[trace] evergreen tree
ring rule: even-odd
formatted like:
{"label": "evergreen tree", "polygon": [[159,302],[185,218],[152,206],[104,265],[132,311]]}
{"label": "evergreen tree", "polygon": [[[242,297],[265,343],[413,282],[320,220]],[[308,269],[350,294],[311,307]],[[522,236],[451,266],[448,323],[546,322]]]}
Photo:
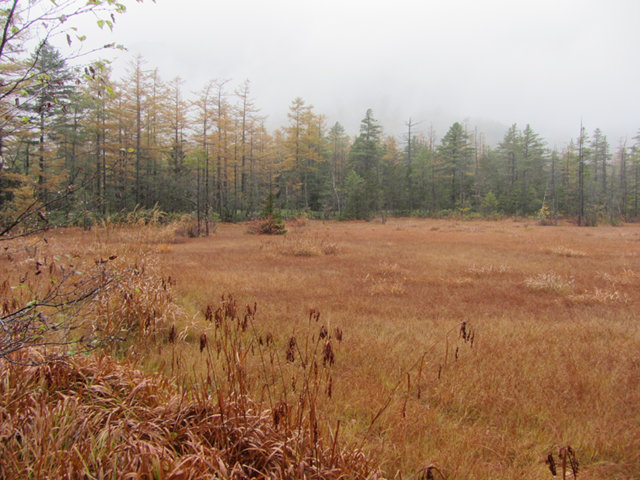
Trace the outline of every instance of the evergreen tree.
{"label": "evergreen tree", "polygon": [[[55,141],[50,145],[48,140],[55,140],[56,129],[64,125],[66,121],[67,108],[74,90],[73,80],[74,76],[60,52],[45,41],[33,54],[33,62],[36,75],[33,84],[26,89],[28,100],[23,105],[37,138],[37,172],[38,196],[43,203],[47,203],[49,192],[55,189],[61,182],[64,171],[56,172],[52,169],[58,159],[56,154]],[[59,172],[61,176],[55,175]]]}
{"label": "evergreen tree", "polygon": [[464,130],[463,126],[456,121],[450,128],[445,136],[442,140],[438,153],[443,165],[444,170],[449,182],[448,191],[448,208],[452,210],[465,206],[470,195],[470,188],[472,180],[471,171],[471,159],[472,147],[469,141],[469,136]]}
{"label": "evergreen tree", "polygon": [[381,143],[382,128],[373,116],[372,110],[368,109],[360,127],[360,134],[353,143],[349,156],[349,163],[352,169],[363,182],[363,192],[362,207],[359,211],[359,218],[365,218],[379,211],[381,206],[381,163],[383,151]]}

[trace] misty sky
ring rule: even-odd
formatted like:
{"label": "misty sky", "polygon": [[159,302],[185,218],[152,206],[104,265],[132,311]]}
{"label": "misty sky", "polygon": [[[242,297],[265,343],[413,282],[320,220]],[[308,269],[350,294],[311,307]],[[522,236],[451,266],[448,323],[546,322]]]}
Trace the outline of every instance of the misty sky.
{"label": "misty sky", "polygon": [[[461,121],[486,132],[489,142],[501,138],[507,126],[529,124],[551,144],[560,146],[578,134],[581,118],[590,133],[599,126],[615,147],[624,135],[630,139],[640,130],[640,0],[446,0],[434,1],[394,0],[159,0],[154,4],[147,0],[142,5],[130,3],[127,14],[118,18],[112,39],[130,48],[115,65],[120,72],[135,54],[142,54],[148,67],[158,67],[162,78],[183,77],[188,91],[197,91],[210,79],[230,78],[236,85],[249,78],[253,96],[272,129],[284,124],[290,101],[298,95],[326,116],[329,124],[339,121],[354,135],[367,108],[371,108],[388,133],[401,135],[410,116],[426,132],[431,124],[440,138],[452,122]],[[88,32],[101,42],[100,34]]]}

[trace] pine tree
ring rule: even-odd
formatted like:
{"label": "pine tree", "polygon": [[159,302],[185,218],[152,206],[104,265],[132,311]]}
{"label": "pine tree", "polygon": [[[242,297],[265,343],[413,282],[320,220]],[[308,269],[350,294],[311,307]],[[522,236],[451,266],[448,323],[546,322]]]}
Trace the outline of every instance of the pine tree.
{"label": "pine tree", "polygon": [[349,163],[352,169],[363,182],[364,195],[362,209],[358,212],[362,218],[368,217],[372,214],[380,211],[381,205],[381,163],[383,152],[381,141],[382,129],[373,115],[372,110],[368,109],[360,126],[360,134],[355,140],[349,153]]}
{"label": "pine tree", "polygon": [[448,207],[452,210],[464,206],[469,195],[469,187],[471,183],[471,161],[472,147],[469,141],[469,135],[465,132],[463,127],[459,122],[455,122],[450,128],[442,141],[438,154],[443,164],[449,180],[449,202]]}
{"label": "pine tree", "polygon": [[37,150],[38,166],[37,181],[39,198],[44,204],[48,202],[49,192],[55,189],[62,180],[56,173],[63,173],[52,170],[57,159],[55,153],[55,144],[49,145],[49,141],[54,137],[54,131],[56,127],[63,125],[66,120],[67,107],[74,89],[73,81],[74,76],[59,51],[45,41],[33,54],[33,63],[36,74],[36,79],[33,84],[26,88],[29,100],[23,104],[23,108],[30,117],[30,122],[37,134],[38,146]]}

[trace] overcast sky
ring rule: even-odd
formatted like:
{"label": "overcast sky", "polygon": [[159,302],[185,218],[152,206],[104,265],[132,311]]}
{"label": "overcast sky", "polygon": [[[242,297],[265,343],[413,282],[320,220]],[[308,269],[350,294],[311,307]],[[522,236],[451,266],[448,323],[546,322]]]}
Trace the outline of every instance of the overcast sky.
{"label": "overcast sky", "polygon": [[147,0],[142,4],[130,3],[127,14],[118,17],[112,39],[130,48],[115,65],[120,70],[135,54],[142,54],[148,68],[157,67],[166,81],[180,75],[186,82],[186,90],[199,90],[208,80],[230,78],[236,85],[249,78],[253,96],[272,129],[283,124],[292,99],[299,96],[327,116],[329,124],[339,121],[354,135],[367,108],[371,108],[388,133],[401,135],[410,116],[425,132],[432,123],[440,138],[452,122],[459,121],[486,131],[489,141],[502,136],[505,128],[515,122],[523,128],[527,122],[551,144],[560,146],[578,134],[581,118],[588,131],[601,128],[615,147],[624,135],[630,139],[640,130],[640,0],[310,0],[159,0],[155,4]]}

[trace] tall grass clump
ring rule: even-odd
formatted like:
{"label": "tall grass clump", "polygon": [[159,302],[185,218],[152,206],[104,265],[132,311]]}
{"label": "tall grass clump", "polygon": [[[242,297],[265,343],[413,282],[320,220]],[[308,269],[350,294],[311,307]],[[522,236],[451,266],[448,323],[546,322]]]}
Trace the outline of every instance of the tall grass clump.
{"label": "tall grass clump", "polygon": [[[102,220],[93,227],[97,241],[113,244],[119,243],[141,245],[181,243],[187,238],[193,238],[201,235],[201,230],[196,219],[191,215],[169,216],[157,207],[147,210],[137,208],[125,215],[115,215]],[[210,227],[214,232],[216,227],[214,222]]]}
{"label": "tall grass clump", "polygon": [[[126,257],[95,258],[92,264],[114,281],[88,298],[80,310],[63,312],[80,325],[75,335],[101,334],[119,341],[84,357],[62,349],[62,355],[51,355],[52,351],[27,345],[0,358],[0,478],[206,478],[242,479],[247,478],[381,478],[381,472],[360,448],[343,448],[339,442],[340,422],[330,426],[323,416],[323,403],[333,397],[333,369],[343,332],[320,321],[320,312],[312,308],[305,329],[276,334],[264,330],[256,320],[257,304],[241,308],[233,296],[226,295],[203,309],[204,329],[197,334],[173,299],[174,280],[160,276],[156,260],[142,252]],[[139,362],[153,351],[170,360],[171,374],[141,372]],[[191,357],[200,364],[200,370],[192,369],[183,355],[192,344],[196,353]],[[77,257],[73,265],[90,266]],[[35,261],[38,268],[50,263]],[[116,360],[126,355],[127,361]]]}
{"label": "tall grass clump", "polygon": [[31,355],[24,350],[9,362],[0,362],[0,389],[2,460],[0,464],[0,478],[124,478],[237,479],[254,478],[289,479],[306,478],[329,479],[340,478],[371,479],[381,477],[361,452],[337,448],[335,440],[326,443],[305,425],[298,422],[285,407],[274,410],[260,408],[247,397],[236,392],[226,396],[204,388],[184,390],[159,374],[146,374],[126,363],[120,363],[106,355],[26,366],[23,361]]}

